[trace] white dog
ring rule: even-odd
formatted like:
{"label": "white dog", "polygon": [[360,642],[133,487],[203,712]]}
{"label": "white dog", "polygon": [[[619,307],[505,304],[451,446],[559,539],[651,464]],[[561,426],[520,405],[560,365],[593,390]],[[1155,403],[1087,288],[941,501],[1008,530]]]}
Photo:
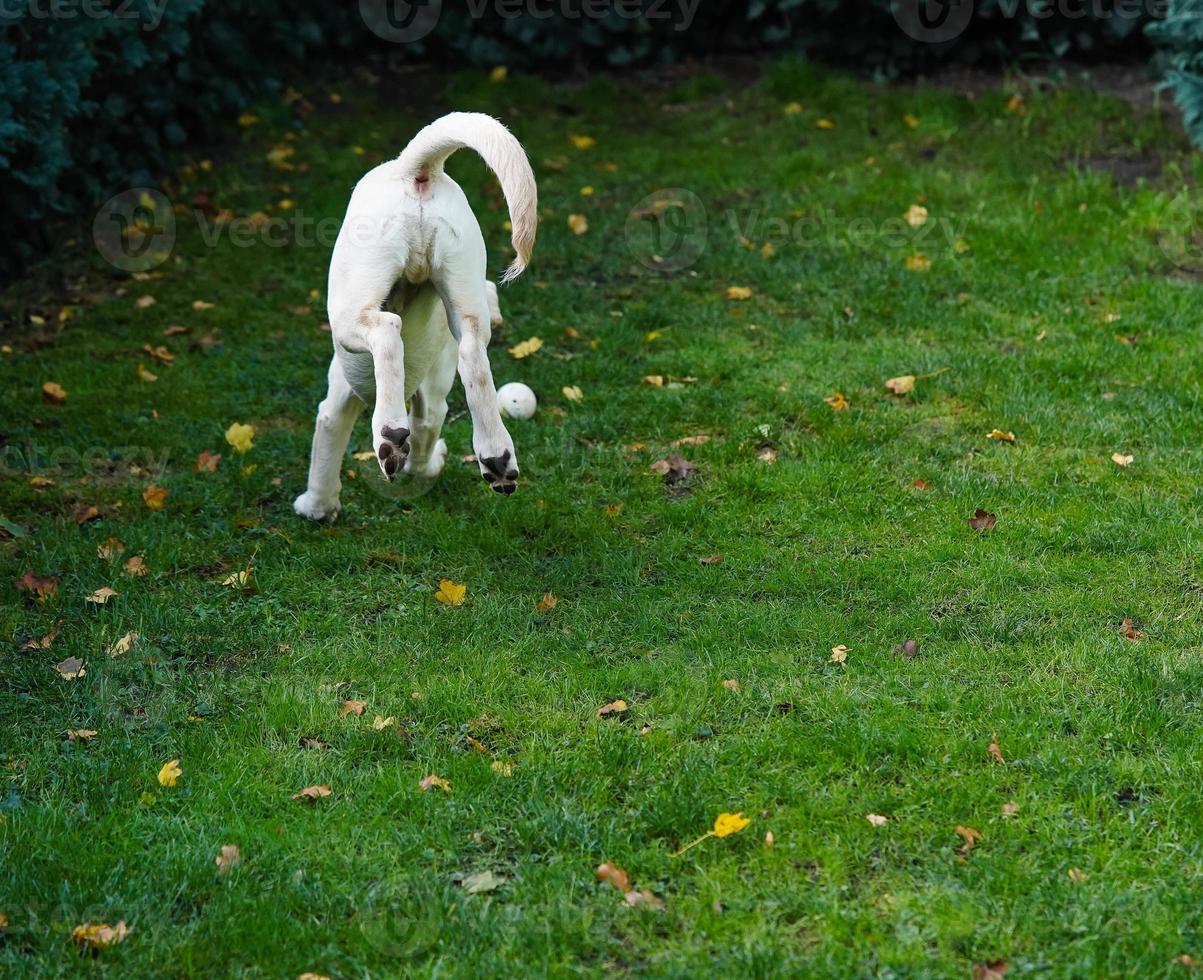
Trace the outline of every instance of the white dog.
{"label": "white dog", "polygon": [[332,255],[328,286],[328,312],[335,352],[328,371],[328,393],[318,410],[306,491],[293,503],[297,514],[315,520],[333,520],[340,508],[341,466],[354,422],[367,402],[374,402],[371,422],[373,447],[385,478],[392,480],[398,472],[433,479],[442,471],[448,449],[439,434],[447,412],[446,398],[457,370],[464,385],[473,427],[473,444],[482,476],[497,493],[513,493],[519,470],[514,445],[502,421],[486,351],[492,323],[501,322],[495,287],[486,278],[486,253],[482,233],[462,189],[444,170],[445,159],[462,147],[474,149],[498,177],[508,206],[516,256],[501,280],[506,283],[520,274],[529,262],[537,231],[537,193],[534,175],[521,145],[499,121],[479,113],[452,113],[425,127],[396,159],[371,170],[356,185]]}

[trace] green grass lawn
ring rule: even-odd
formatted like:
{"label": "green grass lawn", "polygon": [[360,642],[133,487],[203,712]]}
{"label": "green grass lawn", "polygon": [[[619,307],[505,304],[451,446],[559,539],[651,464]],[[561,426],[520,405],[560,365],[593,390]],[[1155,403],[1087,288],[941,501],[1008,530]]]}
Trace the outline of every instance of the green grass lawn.
{"label": "green grass lawn", "polygon": [[[601,80],[573,89],[519,76],[457,75],[414,111],[403,80],[315,88],[230,126],[231,144],[170,188],[171,199],[290,221],[274,244],[208,237],[183,213],[173,258],[141,282],[117,275],[81,240],[8,295],[0,390],[4,442],[0,710],[0,974],[11,976],[532,976],[961,976],[1003,959],[1014,977],[1184,976],[1181,954],[1203,958],[1203,763],[1199,268],[1182,191],[1203,169],[1166,124],[1084,90],[1003,88],[969,99],[938,88],[878,87],[782,62],[752,84],[703,75],[667,86]],[[321,328],[328,246],[303,235],[302,222],[339,218],[355,179],[447,107],[494,112],[525,142],[539,179],[543,220],[533,268],[500,296],[507,322],[493,335],[494,377],[528,382],[542,399],[535,419],[511,424],[523,472],[517,495],[498,497],[460,457],[472,450],[462,393],[453,393],[448,471],[429,495],[407,500],[349,452],[340,520],[326,528],[294,516],[331,340]],[[498,274],[509,257],[504,207],[482,164],[465,152],[449,165],[476,206]],[[692,266],[646,250],[655,220],[628,212],[668,207],[658,248],[701,241],[699,207],[705,208],[705,246]],[[130,934],[92,957],[72,944],[76,925],[124,920]],[[665,907],[632,907],[593,871],[609,860]],[[750,826],[672,857],[724,812],[744,812]],[[648,471],[673,451],[697,467],[682,484]],[[234,421],[254,425],[254,447],[240,457],[222,435]],[[27,571],[59,580],[42,602],[15,585]],[[463,606],[435,601],[442,578],[467,585]],[[505,349],[533,335],[545,346],[521,361]],[[885,380],[920,375],[909,395],[890,394]],[[241,860],[223,875],[214,859],[230,843]],[[969,526],[978,507],[998,516],[992,532]],[[222,453],[216,472],[195,471],[199,452]],[[166,788],[156,774],[175,758],[183,776]],[[67,681],[54,666],[81,659],[87,673]],[[291,797],[313,784],[332,791],[312,804]],[[169,491],[161,511],[143,501],[150,486]],[[65,389],[62,405],[43,402],[43,382]],[[141,638],[117,657],[108,648],[130,631]],[[913,204],[928,209],[919,228],[901,220]],[[222,584],[250,567],[254,589]],[[125,551],[106,560],[97,549],[113,537]],[[350,451],[371,449],[362,419]],[[616,698],[628,711],[597,717]]]}

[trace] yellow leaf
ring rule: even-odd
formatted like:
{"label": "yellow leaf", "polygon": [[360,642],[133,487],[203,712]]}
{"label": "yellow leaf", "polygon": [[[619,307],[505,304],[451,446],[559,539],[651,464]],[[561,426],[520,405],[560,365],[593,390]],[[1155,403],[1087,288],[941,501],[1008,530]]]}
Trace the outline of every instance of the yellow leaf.
{"label": "yellow leaf", "polygon": [[1008,101],[1006,106],[1009,112],[1016,115],[1025,115],[1027,111],[1026,105],[1021,95],[1015,92]]}
{"label": "yellow leaf", "polygon": [[556,596],[550,593],[546,593],[535,605],[535,610],[540,613],[545,613],[555,608],[558,604],[558,600]]}
{"label": "yellow leaf", "polygon": [[839,644],[831,649],[831,661],[837,663],[841,664],[845,663],[847,659],[848,649],[845,644]]}
{"label": "yellow leaf", "polygon": [[1014,443],[1016,440],[1014,433],[994,428],[987,434],[987,438],[999,441]]}
{"label": "yellow leaf", "polygon": [[147,575],[149,570],[142,556],[133,556],[124,562],[124,574],[133,577],[142,577]]}
{"label": "yellow leaf", "polygon": [[160,511],[164,509],[166,499],[169,492],[167,489],[152,485],[144,490],[142,495],[145,503],[148,508],[155,511]]}
{"label": "yellow leaf", "polygon": [[61,385],[52,381],[44,382],[41,388],[43,399],[46,403],[55,405],[62,404],[67,399],[67,393]]}
{"label": "yellow leaf", "polygon": [[238,847],[232,844],[222,845],[220,852],[215,858],[215,862],[220,874],[227,874],[240,860],[240,852]]}
{"label": "yellow leaf", "polygon": [[569,134],[569,140],[576,149],[582,150],[589,149],[596,145],[596,140],[588,135]]}
{"label": "yellow leaf", "polygon": [[1134,456],[1130,454],[1123,454],[1115,451],[1110,458],[1115,464],[1122,467],[1128,467],[1134,462]]}
{"label": "yellow leaf", "polygon": [[245,589],[253,587],[252,570],[249,566],[247,569],[236,572],[230,575],[223,580],[221,584],[226,587],[237,589]]}
{"label": "yellow leaf", "polygon": [[907,127],[913,129],[917,128],[920,124],[919,118],[910,113],[903,114],[902,120]]}
{"label": "yellow leaf", "polygon": [[513,775],[514,768],[512,763],[507,762],[500,760],[494,760],[490,766],[493,772],[502,776],[508,777]]}
{"label": "yellow leaf", "polygon": [[506,66],[495,66],[490,73],[490,81],[497,83],[504,82],[508,76],[508,70]]}
{"label": "yellow leaf", "polygon": [[1081,884],[1086,881],[1087,877],[1086,873],[1080,869],[1075,867],[1068,870],[1067,874],[1070,880],[1074,884]]}
{"label": "yellow leaf", "polygon": [[730,691],[737,692],[741,690],[741,685],[738,679],[731,678],[733,679],[727,679],[722,681],[722,687]]}
{"label": "yellow leaf", "polygon": [[373,730],[380,731],[395,724],[395,716],[390,716],[386,718],[379,715],[376,715],[372,723]]}
{"label": "yellow leaf", "polygon": [[81,729],[69,729],[67,732],[68,738],[73,741],[87,741],[99,734],[95,730]]}
{"label": "yellow leaf", "polygon": [[884,382],[885,388],[894,394],[900,396],[910,393],[913,389],[917,380],[915,375],[905,375],[889,379]]}
{"label": "yellow leaf", "polygon": [[257,116],[248,112],[244,112],[238,116],[237,122],[239,126],[248,127],[255,124],[259,121]]}
{"label": "yellow leaf", "polygon": [[725,295],[728,300],[739,301],[745,301],[751,298],[753,294],[753,290],[749,287],[743,286],[731,286],[727,288]]}
{"label": "yellow leaf", "polygon": [[202,300],[193,300],[192,307],[193,311],[205,311],[214,308],[215,304]]}
{"label": "yellow leaf", "polygon": [[714,823],[713,833],[715,837],[722,838],[738,832],[750,825],[751,819],[744,817],[742,812],[733,813],[725,812],[719,814]]}
{"label": "yellow leaf", "polygon": [[455,607],[463,605],[466,598],[466,584],[456,582],[441,578],[439,588],[435,593],[435,599],[442,604]]}
{"label": "yellow leaf", "polygon": [[140,362],[139,362],[136,368],[136,374],[141,381],[148,383],[152,383],[158,380],[158,376],[149,370]]}
{"label": "yellow leaf", "polygon": [[928,211],[926,207],[916,204],[912,204],[904,215],[904,218],[910,227],[914,228],[918,228],[924,225],[928,219]]}
{"label": "yellow leaf", "polygon": [[206,450],[198,454],[194,463],[194,469],[197,473],[216,472],[221,460],[221,454],[212,453]]}
{"label": "yellow leaf", "polygon": [[763,244],[760,250],[761,256],[767,259],[774,256],[776,251],[772,243],[767,242]]}
{"label": "yellow leaf", "polygon": [[420,788],[425,792],[433,788],[439,789],[446,793],[451,793],[451,786],[448,781],[434,774],[430,774],[422,779],[419,783]]}
{"label": "yellow leaf", "polygon": [[244,454],[252,448],[253,444],[254,429],[252,425],[235,422],[230,425],[225,432],[225,438],[228,444],[239,454]]}
{"label": "yellow leaf", "polygon": [[880,827],[885,826],[888,822],[888,817],[874,813],[868,813],[866,816],[866,820],[875,827]]}
{"label": "yellow leaf", "polygon": [[125,939],[129,931],[124,920],[120,920],[115,927],[104,923],[85,923],[75,927],[72,931],[72,940],[81,947],[87,947],[98,949],[117,944]]}
{"label": "yellow leaf", "polygon": [[161,786],[169,788],[175,787],[182,774],[178,759],[173,759],[164,764],[158,772],[158,781]]}
{"label": "yellow leaf", "polygon": [[922,253],[915,253],[905,257],[905,266],[909,271],[920,272],[925,272],[929,270],[931,265],[930,259]]}
{"label": "yellow leaf", "polygon": [[796,115],[801,113],[803,108],[799,102],[793,101],[784,105],[783,112],[787,115]]}
{"label": "yellow leaf", "polygon": [[563,386],[562,393],[565,398],[572,402],[580,402],[583,398],[583,393],[580,387],[575,385],[571,386]]}
{"label": "yellow leaf", "polygon": [[123,655],[130,651],[140,638],[139,634],[135,632],[128,632],[112,644],[108,649],[110,656],[115,657]]}
{"label": "yellow leaf", "polygon": [[828,130],[834,129],[836,125],[833,120],[826,118],[821,118],[816,121],[816,127],[821,129]]}
{"label": "yellow leaf", "polygon": [[543,342],[540,337],[534,336],[526,340],[519,343],[508,349],[509,354],[516,359],[523,359],[533,354],[542,348]]}
{"label": "yellow leaf", "polygon": [[569,228],[575,235],[579,236],[585,234],[589,229],[589,224],[586,216],[578,213],[573,213],[568,216],[567,223]]}
{"label": "yellow leaf", "polygon": [[120,594],[117,591],[107,586],[97,589],[86,597],[85,601],[100,605],[106,604],[111,599]]}
{"label": "yellow leaf", "polygon": [[660,375],[649,375],[642,378],[642,383],[654,387],[663,387],[665,383],[665,378]]}
{"label": "yellow leaf", "polygon": [[619,699],[606,704],[597,709],[596,714],[597,718],[606,718],[619,716],[626,713],[629,707],[625,700]]}
{"label": "yellow leaf", "polygon": [[827,397],[823,401],[835,411],[841,411],[846,410],[849,406],[849,402],[844,393],[838,391]]}
{"label": "yellow leaf", "polygon": [[588,197],[593,196],[594,192],[594,188],[590,185],[586,185],[579,188],[579,193],[581,196]]}

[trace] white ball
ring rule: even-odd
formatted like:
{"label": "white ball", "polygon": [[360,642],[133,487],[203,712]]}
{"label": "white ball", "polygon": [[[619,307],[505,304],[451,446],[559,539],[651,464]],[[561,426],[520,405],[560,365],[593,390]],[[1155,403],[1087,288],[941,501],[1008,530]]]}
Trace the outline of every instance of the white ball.
{"label": "white ball", "polygon": [[499,410],[503,416],[524,420],[532,417],[536,410],[537,402],[535,394],[532,389],[523,383],[512,382],[504,385],[497,392]]}

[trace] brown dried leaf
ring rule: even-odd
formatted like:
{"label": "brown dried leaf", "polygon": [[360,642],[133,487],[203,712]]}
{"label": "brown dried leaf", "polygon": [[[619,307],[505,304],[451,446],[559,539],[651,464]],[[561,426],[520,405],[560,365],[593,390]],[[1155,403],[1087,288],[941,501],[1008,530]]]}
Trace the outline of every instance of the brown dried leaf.
{"label": "brown dried leaf", "polygon": [[618,717],[626,713],[629,707],[625,700],[619,699],[604,705],[597,709],[596,714],[597,718],[605,718]]}
{"label": "brown dried leaf", "polygon": [[1138,628],[1134,620],[1130,617],[1126,617],[1121,624],[1120,629],[1120,635],[1131,641],[1134,641],[1143,638],[1145,634]]}
{"label": "brown dried leaf", "polygon": [[154,511],[160,511],[164,509],[166,498],[169,492],[167,489],[152,485],[144,490],[142,495],[145,503],[148,508]]}
{"label": "brown dried leaf", "polygon": [[451,793],[451,786],[449,782],[438,775],[431,774],[420,780],[419,785],[424,792],[436,788],[441,790],[445,793]]}
{"label": "brown dried leaf", "polygon": [[136,555],[126,560],[123,565],[124,572],[127,576],[136,577],[142,577],[148,574],[149,570],[142,556]]}
{"label": "brown dried leaf", "polygon": [[18,591],[27,593],[41,602],[58,592],[59,578],[50,576],[42,577],[34,574],[31,570],[27,570],[21,578],[15,584]]}
{"label": "brown dried leaf", "polygon": [[312,803],[321,798],[327,797],[331,795],[331,788],[327,785],[315,785],[303,789],[299,792],[291,796],[292,800],[303,800],[307,802]]}
{"label": "brown dried leaf", "polygon": [[663,476],[666,483],[672,485],[689,479],[696,471],[696,466],[679,455],[675,453],[653,463],[650,468],[650,473]]}
{"label": "brown dried leaf", "polygon": [[969,526],[974,530],[980,533],[986,533],[993,529],[996,525],[997,519],[995,514],[988,512],[981,508],[976,508],[974,516],[968,519]]}
{"label": "brown dried leaf", "polygon": [[972,975],[973,980],[1002,980],[1009,969],[1009,964],[1004,958],[988,962],[981,962],[973,964]]}
{"label": "brown dried leaf", "polygon": [[99,545],[97,549],[98,558],[109,560],[124,552],[125,546],[120,540],[113,536],[111,536]]}
{"label": "brown dried leaf", "polygon": [[206,450],[197,455],[194,465],[195,472],[200,473],[214,472],[217,470],[222,458],[221,454],[210,452]]}
{"label": "brown dried leaf", "polygon": [[722,563],[724,560],[724,556],[720,554],[715,554],[713,555],[705,556],[698,559],[700,564],[707,565],[716,565]]}
{"label": "brown dried leaf", "polygon": [[55,665],[54,668],[64,680],[74,680],[86,675],[85,663],[82,659],[75,657],[70,657]]}
{"label": "brown dried leaf", "polygon": [[357,717],[362,716],[366,707],[366,700],[345,700],[342,705],[339,714],[340,719],[345,717],[350,714]]}
{"label": "brown dried leaf", "polygon": [[85,601],[96,604],[101,605],[107,604],[111,599],[119,595],[118,591],[106,586],[97,589],[85,597]]}
{"label": "brown dried leaf", "polygon": [[233,867],[240,862],[240,849],[235,845],[232,844],[222,845],[220,852],[215,858],[215,863],[220,874],[228,874]]}
{"label": "brown dried leaf", "polygon": [[974,828],[968,826],[956,825],[955,832],[962,838],[963,843],[959,851],[962,854],[967,854],[976,846],[977,842],[983,839],[981,833]]}
{"label": "brown dried leaf", "polygon": [[46,404],[55,405],[60,405],[64,403],[67,397],[67,392],[57,382],[44,382],[41,388],[43,400]]}
{"label": "brown dried leaf", "polygon": [[94,505],[82,505],[74,511],[73,516],[77,525],[81,525],[97,519],[101,516],[98,508]]}
{"label": "brown dried leaf", "polygon": [[912,639],[907,639],[902,643],[894,646],[892,652],[897,655],[900,655],[907,659],[914,659],[918,653],[918,645],[916,640]]}
{"label": "brown dried leaf", "polygon": [[995,734],[987,747],[987,751],[994,761],[1001,765],[1006,765]]}
{"label": "brown dried leaf", "polygon": [[627,872],[619,866],[609,862],[599,864],[595,871],[596,879],[607,883],[624,894],[631,890],[631,884]]}
{"label": "brown dried leaf", "polygon": [[535,604],[535,612],[544,613],[548,612],[556,607],[558,603],[557,597],[551,593],[547,593]]}

